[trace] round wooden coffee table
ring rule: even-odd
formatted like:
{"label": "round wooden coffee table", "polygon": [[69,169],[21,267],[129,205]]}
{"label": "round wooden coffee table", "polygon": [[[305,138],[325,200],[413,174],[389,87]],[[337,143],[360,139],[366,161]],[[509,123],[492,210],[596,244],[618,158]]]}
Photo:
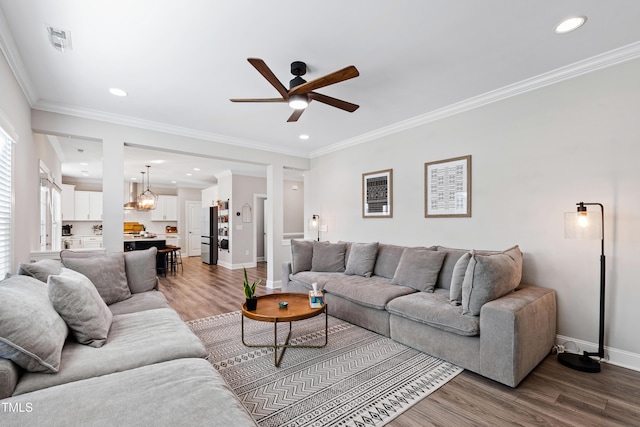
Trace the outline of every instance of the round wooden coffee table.
{"label": "round wooden coffee table", "polygon": [[[257,308],[252,311],[247,310],[245,302],[242,307],[242,343],[248,347],[270,347],[274,349],[274,363],[278,368],[287,347],[300,348],[321,348],[327,345],[328,318],[326,304],[318,308],[314,308],[310,307],[308,294],[299,293],[276,293],[258,297]],[[291,336],[292,322],[311,318],[325,312],[325,337],[324,344],[315,346],[307,345],[291,345],[289,342]],[[244,317],[258,321],[274,323],[274,339],[273,344],[249,344],[245,342],[244,331]],[[278,323],[289,322],[289,331],[286,339],[284,343],[280,344],[277,339]],[[280,302],[288,302],[287,308],[279,308]]]}

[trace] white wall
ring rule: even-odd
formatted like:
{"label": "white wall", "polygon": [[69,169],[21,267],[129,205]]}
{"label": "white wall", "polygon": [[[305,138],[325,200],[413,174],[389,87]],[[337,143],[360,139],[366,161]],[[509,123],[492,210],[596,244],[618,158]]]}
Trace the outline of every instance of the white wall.
{"label": "white wall", "polygon": [[[599,295],[599,241],[566,240],[563,236],[563,213],[574,211],[576,202],[601,202],[605,205],[607,270],[606,336],[605,345],[611,347],[609,354],[620,364],[640,367],[640,342],[636,328],[640,322],[637,250],[640,246],[640,170],[638,163],[640,152],[640,60],[634,60],[419,127],[313,159],[306,190],[308,194],[306,212],[319,213],[330,230],[322,236],[329,240],[376,241],[409,245],[443,245],[462,248],[504,249],[518,243],[525,254],[523,281],[556,289],[558,299],[558,334],[597,344]],[[424,163],[471,154],[473,202],[471,218],[424,219]],[[361,219],[361,173],[393,168],[394,214],[393,219]]]}
{"label": "white wall", "polygon": [[[31,129],[30,107],[4,56],[0,53],[0,112],[9,122],[18,136],[18,140],[13,149],[13,195],[14,199],[12,231],[13,229],[12,271],[16,271],[19,263],[28,261],[31,247],[37,247],[39,242],[39,211],[38,207],[39,185],[39,173],[38,156]],[[17,233],[16,230],[35,230],[31,233]]]}
{"label": "white wall", "polygon": [[283,201],[284,205],[283,222],[283,233],[304,233],[304,183],[297,181],[285,181],[283,187]]}

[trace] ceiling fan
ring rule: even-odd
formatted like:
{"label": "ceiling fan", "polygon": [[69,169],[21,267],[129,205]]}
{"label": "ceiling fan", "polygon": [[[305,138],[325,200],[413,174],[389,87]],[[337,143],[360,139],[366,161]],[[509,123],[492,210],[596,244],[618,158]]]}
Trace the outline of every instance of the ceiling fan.
{"label": "ceiling fan", "polygon": [[262,59],[254,58],[248,58],[249,63],[280,93],[281,98],[273,98],[229,99],[233,102],[287,102],[294,111],[287,121],[296,122],[300,117],[309,103],[313,100],[353,113],[360,106],[316,92],[314,90],[359,76],[358,70],[352,65],[314,80],[307,82],[301,76],[306,74],[306,63],[299,61],[291,62],[291,73],[296,77],[291,80],[289,90],[281,83]]}

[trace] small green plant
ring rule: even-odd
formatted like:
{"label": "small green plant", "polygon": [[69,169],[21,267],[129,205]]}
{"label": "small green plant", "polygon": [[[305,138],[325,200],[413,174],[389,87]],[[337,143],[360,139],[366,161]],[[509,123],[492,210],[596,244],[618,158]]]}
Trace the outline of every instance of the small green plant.
{"label": "small green plant", "polygon": [[255,281],[251,284],[249,284],[249,280],[248,280],[246,268],[243,267],[244,275],[244,291],[246,299],[251,299],[255,298],[255,294],[256,286],[261,283],[261,279],[259,279]]}

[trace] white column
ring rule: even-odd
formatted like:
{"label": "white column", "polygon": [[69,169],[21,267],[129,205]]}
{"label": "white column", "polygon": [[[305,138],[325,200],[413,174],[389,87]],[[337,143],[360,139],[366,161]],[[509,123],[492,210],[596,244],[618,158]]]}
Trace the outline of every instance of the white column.
{"label": "white column", "polygon": [[281,267],[284,260],[282,243],[283,237],[283,185],[284,173],[282,164],[272,164],[267,167],[267,209],[271,220],[267,225],[268,252],[267,257],[267,282],[266,286],[269,288],[281,288]]}
{"label": "white column", "polygon": [[123,232],[124,212],[123,208],[124,200],[123,184],[124,180],[124,142],[121,138],[110,136],[103,139],[103,246],[107,252],[114,252],[123,251]]}

